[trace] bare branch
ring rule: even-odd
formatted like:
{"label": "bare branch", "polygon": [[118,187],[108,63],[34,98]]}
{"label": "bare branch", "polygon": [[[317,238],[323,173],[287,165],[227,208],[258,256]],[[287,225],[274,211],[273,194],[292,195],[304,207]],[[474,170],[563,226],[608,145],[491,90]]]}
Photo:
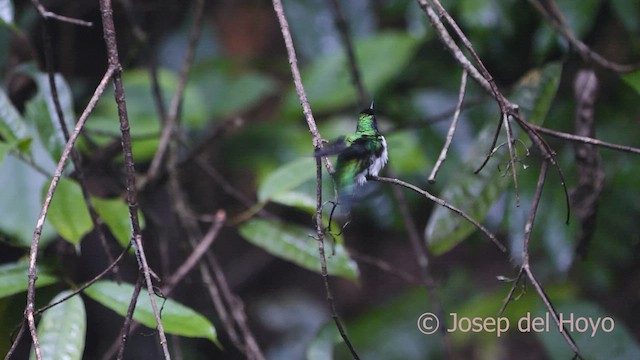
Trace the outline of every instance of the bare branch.
{"label": "bare branch", "polygon": [[437,160],[435,165],[430,174],[428,178],[428,183],[435,183],[435,178],[441,166],[446,159],[449,148],[453,139],[462,107],[466,90],[467,76],[468,72],[464,69],[461,78],[459,94],[452,121],[446,137],[445,143]]}
{"label": "bare branch", "polygon": [[44,19],[54,19],[59,21],[81,26],[92,27],[93,23],[82,20],[64,16],[56,14],[47,10],[38,0],[31,0],[33,5],[34,5],[40,14]]}
{"label": "bare branch", "polygon": [[145,184],[156,177],[161,165],[168,147],[172,135],[176,130],[176,126],[179,121],[182,103],[190,69],[194,58],[197,44],[201,33],[203,21],[203,16],[204,0],[197,0],[194,9],[194,18],[186,54],[183,61],[175,92],[171,100],[167,115],[167,119],[163,119],[164,125],[157,150],[153,158],[145,180],[139,186],[143,188]]}
{"label": "bare branch", "polygon": [[95,107],[98,100],[104,91],[114,71],[110,66],[106,72],[78,121],[71,135],[64,148],[49,186],[39,215],[31,244],[29,259],[27,302],[25,310],[25,317],[28,322],[36,354],[37,357],[40,351],[35,330],[35,321],[33,317],[35,297],[35,283],[37,279],[37,271],[36,266],[39,243],[47,213],[54,194],[72,149],[89,115]]}
{"label": "bare branch", "polygon": [[610,61],[594,51],[582,41],[578,39],[568,25],[564,17],[560,11],[556,3],[552,0],[545,0],[548,6],[546,7],[538,0],[528,0],[532,5],[549,23],[553,28],[570,42],[578,51],[583,58],[594,62],[605,68],[618,72],[630,72],[638,68],[638,64],[628,65],[630,64],[621,64]]}
{"label": "bare branch", "polygon": [[376,176],[369,176],[369,178],[376,181],[389,183],[399,185],[412,190],[426,197],[430,200],[442,206],[447,208],[461,216],[472,224],[487,236],[498,248],[501,252],[506,253],[506,249],[503,244],[498,241],[494,234],[493,234],[487,229],[466,213],[463,211],[448,203],[444,200],[435,196],[424,190],[419,188],[416,186],[398,179]]}
{"label": "bare branch", "polygon": [[[295,87],[305,116],[306,121],[313,138],[313,145],[316,150],[322,148],[322,139],[318,131],[301,78],[300,72],[297,63],[297,59],[293,42],[289,29],[288,22],[285,15],[281,0],[273,0],[273,6],[280,24],[281,31],[284,39]],[[316,157],[316,206],[315,221],[321,270],[327,296],[327,300],[333,319],[342,338],[354,359],[359,359],[356,351],[346,333],[336,311],[334,302],[329,283],[324,248],[324,229],[322,213],[322,168],[320,159]],[[328,171],[333,174],[333,169],[327,157],[323,157]]]}
{"label": "bare branch", "polygon": [[110,0],[100,0],[104,38],[107,50],[109,67],[115,70],[113,77],[115,101],[118,109],[125,169],[126,176],[127,196],[132,233],[132,241],[135,249],[140,269],[143,272],[150,301],[156,321],[159,336],[165,359],[171,359],[167,342],[155,297],[154,287],[151,279],[150,272],[143,246],[142,237],[138,215],[138,207],[134,160],[131,148],[131,136],[124,90],[121,75],[121,66],[117,46],[115,28],[113,17],[113,11]]}
{"label": "bare branch", "polygon": [[640,148],[629,146],[616,144],[603,141],[594,138],[561,132],[533,124],[528,124],[531,128],[541,133],[549,135],[557,138],[581,143],[590,144],[623,152],[631,153],[636,154],[640,154]]}
{"label": "bare branch", "polygon": [[360,71],[355,54],[354,48],[349,33],[349,27],[344,15],[337,0],[330,0],[331,7],[334,14],[336,24],[347,55],[351,77],[358,94],[359,103],[363,107],[367,106],[369,99],[368,95],[363,83]]}

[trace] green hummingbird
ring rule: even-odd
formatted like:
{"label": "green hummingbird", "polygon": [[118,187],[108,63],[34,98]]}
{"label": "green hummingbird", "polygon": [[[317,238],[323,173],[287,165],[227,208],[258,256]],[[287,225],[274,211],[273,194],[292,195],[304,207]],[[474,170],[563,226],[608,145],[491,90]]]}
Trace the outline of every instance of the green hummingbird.
{"label": "green hummingbird", "polygon": [[366,182],[369,175],[377,176],[388,160],[388,154],[386,141],[383,135],[379,132],[375,115],[373,101],[369,108],[362,110],[359,115],[355,133],[342,137],[322,148],[315,151],[316,157],[338,154],[335,171],[333,175],[338,191],[339,201],[348,208],[356,185],[362,185]]}

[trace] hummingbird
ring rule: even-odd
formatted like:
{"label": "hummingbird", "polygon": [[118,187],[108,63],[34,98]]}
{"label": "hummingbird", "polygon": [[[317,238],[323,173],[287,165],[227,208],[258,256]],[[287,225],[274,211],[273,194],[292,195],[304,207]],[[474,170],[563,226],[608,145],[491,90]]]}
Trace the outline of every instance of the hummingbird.
{"label": "hummingbird", "polygon": [[338,191],[339,202],[348,208],[356,185],[362,185],[366,182],[369,175],[376,176],[385,165],[388,159],[387,143],[383,135],[379,132],[374,110],[374,103],[372,102],[369,108],[362,110],[359,115],[355,133],[344,136],[322,148],[315,151],[316,157],[338,154],[335,171],[333,175]]}

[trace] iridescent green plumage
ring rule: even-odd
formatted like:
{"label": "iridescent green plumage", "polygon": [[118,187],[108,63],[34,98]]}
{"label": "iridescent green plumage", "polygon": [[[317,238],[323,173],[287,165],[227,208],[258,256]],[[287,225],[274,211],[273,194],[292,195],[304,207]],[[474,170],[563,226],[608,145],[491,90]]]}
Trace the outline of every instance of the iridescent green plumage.
{"label": "iridescent green plumage", "polygon": [[372,103],[370,108],[362,111],[359,115],[356,132],[342,138],[315,152],[315,156],[338,154],[334,177],[340,198],[341,204],[348,204],[353,193],[355,185],[363,185],[369,175],[377,176],[380,170],[385,166],[388,157],[386,141],[379,131]]}

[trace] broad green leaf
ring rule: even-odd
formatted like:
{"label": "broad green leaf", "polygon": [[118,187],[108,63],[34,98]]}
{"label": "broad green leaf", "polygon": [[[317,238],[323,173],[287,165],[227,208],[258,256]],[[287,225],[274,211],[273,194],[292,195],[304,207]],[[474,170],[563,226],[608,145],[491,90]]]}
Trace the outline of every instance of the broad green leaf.
{"label": "broad green leaf", "polygon": [[249,72],[234,73],[233,69],[227,69],[221,61],[211,61],[195,66],[192,72],[191,78],[196,86],[199,87],[202,93],[207,95],[207,101],[204,102],[210,117],[218,119],[230,116],[247,110],[254,106],[260,101],[273,92],[275,85],[271,79],[259,73]]}
{"label": "broad green leaf", "polygon": [[316,198],[307,193],[301,191],[291,190],[293,191],[280,192],[272,195],[270,200],[276,203],[293,207],[301,209],[310,212],[314,212],[316,209]]}
{"label": "broad green leaf", "polygon": [[[32,65],[20,67],[23,72],[32,77],[36,84],[38,89],[37,95],[27,102],[26,107],[26,113],[25,117],[32,122],[42,142],[55,162],[58,161],[66,143],[65,137],[58,117],[50,84],[48,74],[40,72]],[[61,107],[68,133],[71,134],[75,125],[75,114],[73,110],[73,97],[69,86],[62,75],[56,73],[54,76],[58,99]]]}
{"label": "broad green leaf", "polygon": [[[166,333],[182,336],[208,339],[220,346],[217,337],[216,329],[208,319],[199,313],[173,300],[156,297],[158,307],[162,307],[162,324]],[[85,294],[101,304],[122,316],[126,315],[134,288],[131,284],[123,283],[119,285],[114,282],[102,280],[84,290]],[[156,329],[156,323],[148,293],[145,288],[139,295],[133,319],[152,329]]]}
{"label": "broad green leaf", "polygon": [[[22,247],[30,247],[34,229],[42,206],[40,189],[46,184],[48,184],[48,180],[45,176],[28,165],[12,156],[8,156],[0,166],[0,183],[2,187],[0,195],[0,232],[5,236],[0,238],[4,238],[14,245]],[[41,238],[40,245],[44,246],[56,235],[50,226],[45,226]]]}
{"label": "broad green leaf", "polygon": [[[58,184],[49,208],[48,215],[49,222],[64,239],[76,246],[84,236],[94,228],[85,202],[82,193],[80,186],[74,181],[62,178]],[[43,199],[46,195],[48,187],[48,183],[43,188]]]}
{"label": "broad green leaf", "polygon": [[320,328],[316,336],[307,349],[306,354],[306,360],[330,360],[334,359],[334,347],[343,341],[336,327],[334,322],[330,322]]}
{"label": "broad green leaf", "polygon": [[[84,303],[80,296],[76,295],[46,311],[38,325],[37,330],[42,358],[49,360],[65,360],[82,359],[85,345],[86,327],[86,315]],[[52,303],[70,294],[72,291],[64,291],[57,295],[52,301]],[[35,352],[32,347],[30,359],[36,359]]]}
{"label": "broad green leaf", "polygon": [[13,147],[13,146],[7,143],[0,141],[0,164],[2,164],[2,163]]}
{"label": "broad green leaf", "polygon": [[640,70],[637,70],[632,72],[621,75],[621,78],[639,94],[640,94]]}
{"label": "broad green leaf", "polygon": [[[576,301],[575,299],[556,306],[557,310],[562,317],[566,329],[574,340],[581,352],[586,358],[607,360],[612,359],[637,359],[640,352],[640,346],[632,333],[624,324],[624,319],[615,316],[611,312],[603,310],[595,304],[584,301]],[[556,359],[571,358],[573,354],[567,343],[558,331],[558,327],[553,322],[549,325],[553,330],[535,333],[550,357]],[[540,309],[534,315],[544,318],[546,314],[546,309]]]}
{"label": "broad green leaf", "polygon": [[[24,262],[14,262],[16,263],[11,263],[0,265],[0,287],[0,298],[2,298],[26,291],[28,286],[28,263]],[[38,266],[37,269],[38,278],[35,284],[37,288],[49,285],[57,282],[58,278],[54,275],[45,267]]]}
{"label": "broad green leaf", "polygon": [[[315,233],[312,229],[290,224],[281,223],[273,220],[266,220],[256,219],[243,224],[238,231],[249,242],[276,256],[310,270],[320,273],[320,264],[317,240],[310,236]],[[344,247],[340,236],[336,236],[335,243],[326,246],[327,250],[332,245],[331,251],[326,251],[327,270],[329,274],[340,276],[353,281],[358,279],[358,270],[356,262],[352,260]]]}
{"label": "broad green leaf", "polygon": [[[128,246],[131,238],[131,224],[128,205],[124,200],[119,198],[115,199],[104,199],[92,197],[92,202],[99,216],[109,228],[111,232],[118,242],[124,247]],[[144,228],[144,219],[142,214],[140,211],[138,215],[141,228]]]}
{"label": "broad green leaf", "polygon": [[[495,171],[493,164],[507,164],[509,155],[506,145],[497,151],[487,166],[477,176],[472,173],[483,161],[491,142],[497,123],[489,121],[476,139],[469,152],[470,156],[467,160],[464,169],[459,176],[447,183],[441,197],[451,204],[461,209],[481,223],[488,213],[490,208],[511,182],[512,177]],[[522,112],[532,124],[542,124],[549,109],[558,87],[561,70],[560,65],[553,63],[539,70],[535,70],[527,74],[519,83],[512,97],[513,101],[519,105]],[[446,252],[465,239],[477,229],[472,224],[448,209],[441,207],[436,207],[427,224],[425,231],[425,238],[430,249],[437,255]],[[523,131],[518,137],[526,146],[530,146],[531,142]],[[521,142],[516,142],[515,151],[522,153]],[[505,141],[504,130],[498,144]],[[516,123],[512,122],[512,128],[515,132]],[[516,171],[522,171],[519,166]]]}
{"label": "broad green leaf", "polygon": [[316,175],[316,162],[314,158],[310,156],[309,157],[301,158],[286,164],[282,166],[269,175],[262,183],[258,191],[258,201],[265,202],[274,197],[290,191],[308,180],[313,179]]}
{"label": "broad green leaf", "polygon": [[[354,49],[361,73],[365,88],[372,94],[376,94],[382,86],[402,72],[420,44],[420,40],[403,33],[383,32],[369,38],[356,42]],[[344,52],[339,52],[318,59],[308,68],[302,72],[302,79],[310,102],[315,112],[323,112],[337,109],[353,103],[357,100],[356,91],[351,81],[346,58]],[[300,104],[295,89],[292,89],[284,100],[285,114],[300,114]]]}
{"label": "broad green leaf", "polygon": [[0,89],[0,140],[9,144],[23,143],[20,147],[20,151],[27,151],[30,139],[29,130],[25,122],[6,94],[3,89]]}
{"label": "broad green leaf", "polygon": [[[132,140],[132,148],[135,160],[139,162],[151,160],[158,146],[161,128],[157,108],[151,90],[151,80],[149,72],[145,70],[132,70],[123,73],[123,81],[125,85],[128,115]],[[85,128],[93,141],[100,145],[105,145],[120,138],[120,125],[117,110],[112,98],[103,96],[98,103],[91,120],[86,124]],[[183,99],[181,119],[185,127],[189,129],[201,129],[208,119],[205,109],[206,101],[195,86],[188,84],[185,90]],[[166,70],[158,70],[159,83],[167,109],[178,81],[176,73]],[[116,159],[122,161],[121,156]]]}

